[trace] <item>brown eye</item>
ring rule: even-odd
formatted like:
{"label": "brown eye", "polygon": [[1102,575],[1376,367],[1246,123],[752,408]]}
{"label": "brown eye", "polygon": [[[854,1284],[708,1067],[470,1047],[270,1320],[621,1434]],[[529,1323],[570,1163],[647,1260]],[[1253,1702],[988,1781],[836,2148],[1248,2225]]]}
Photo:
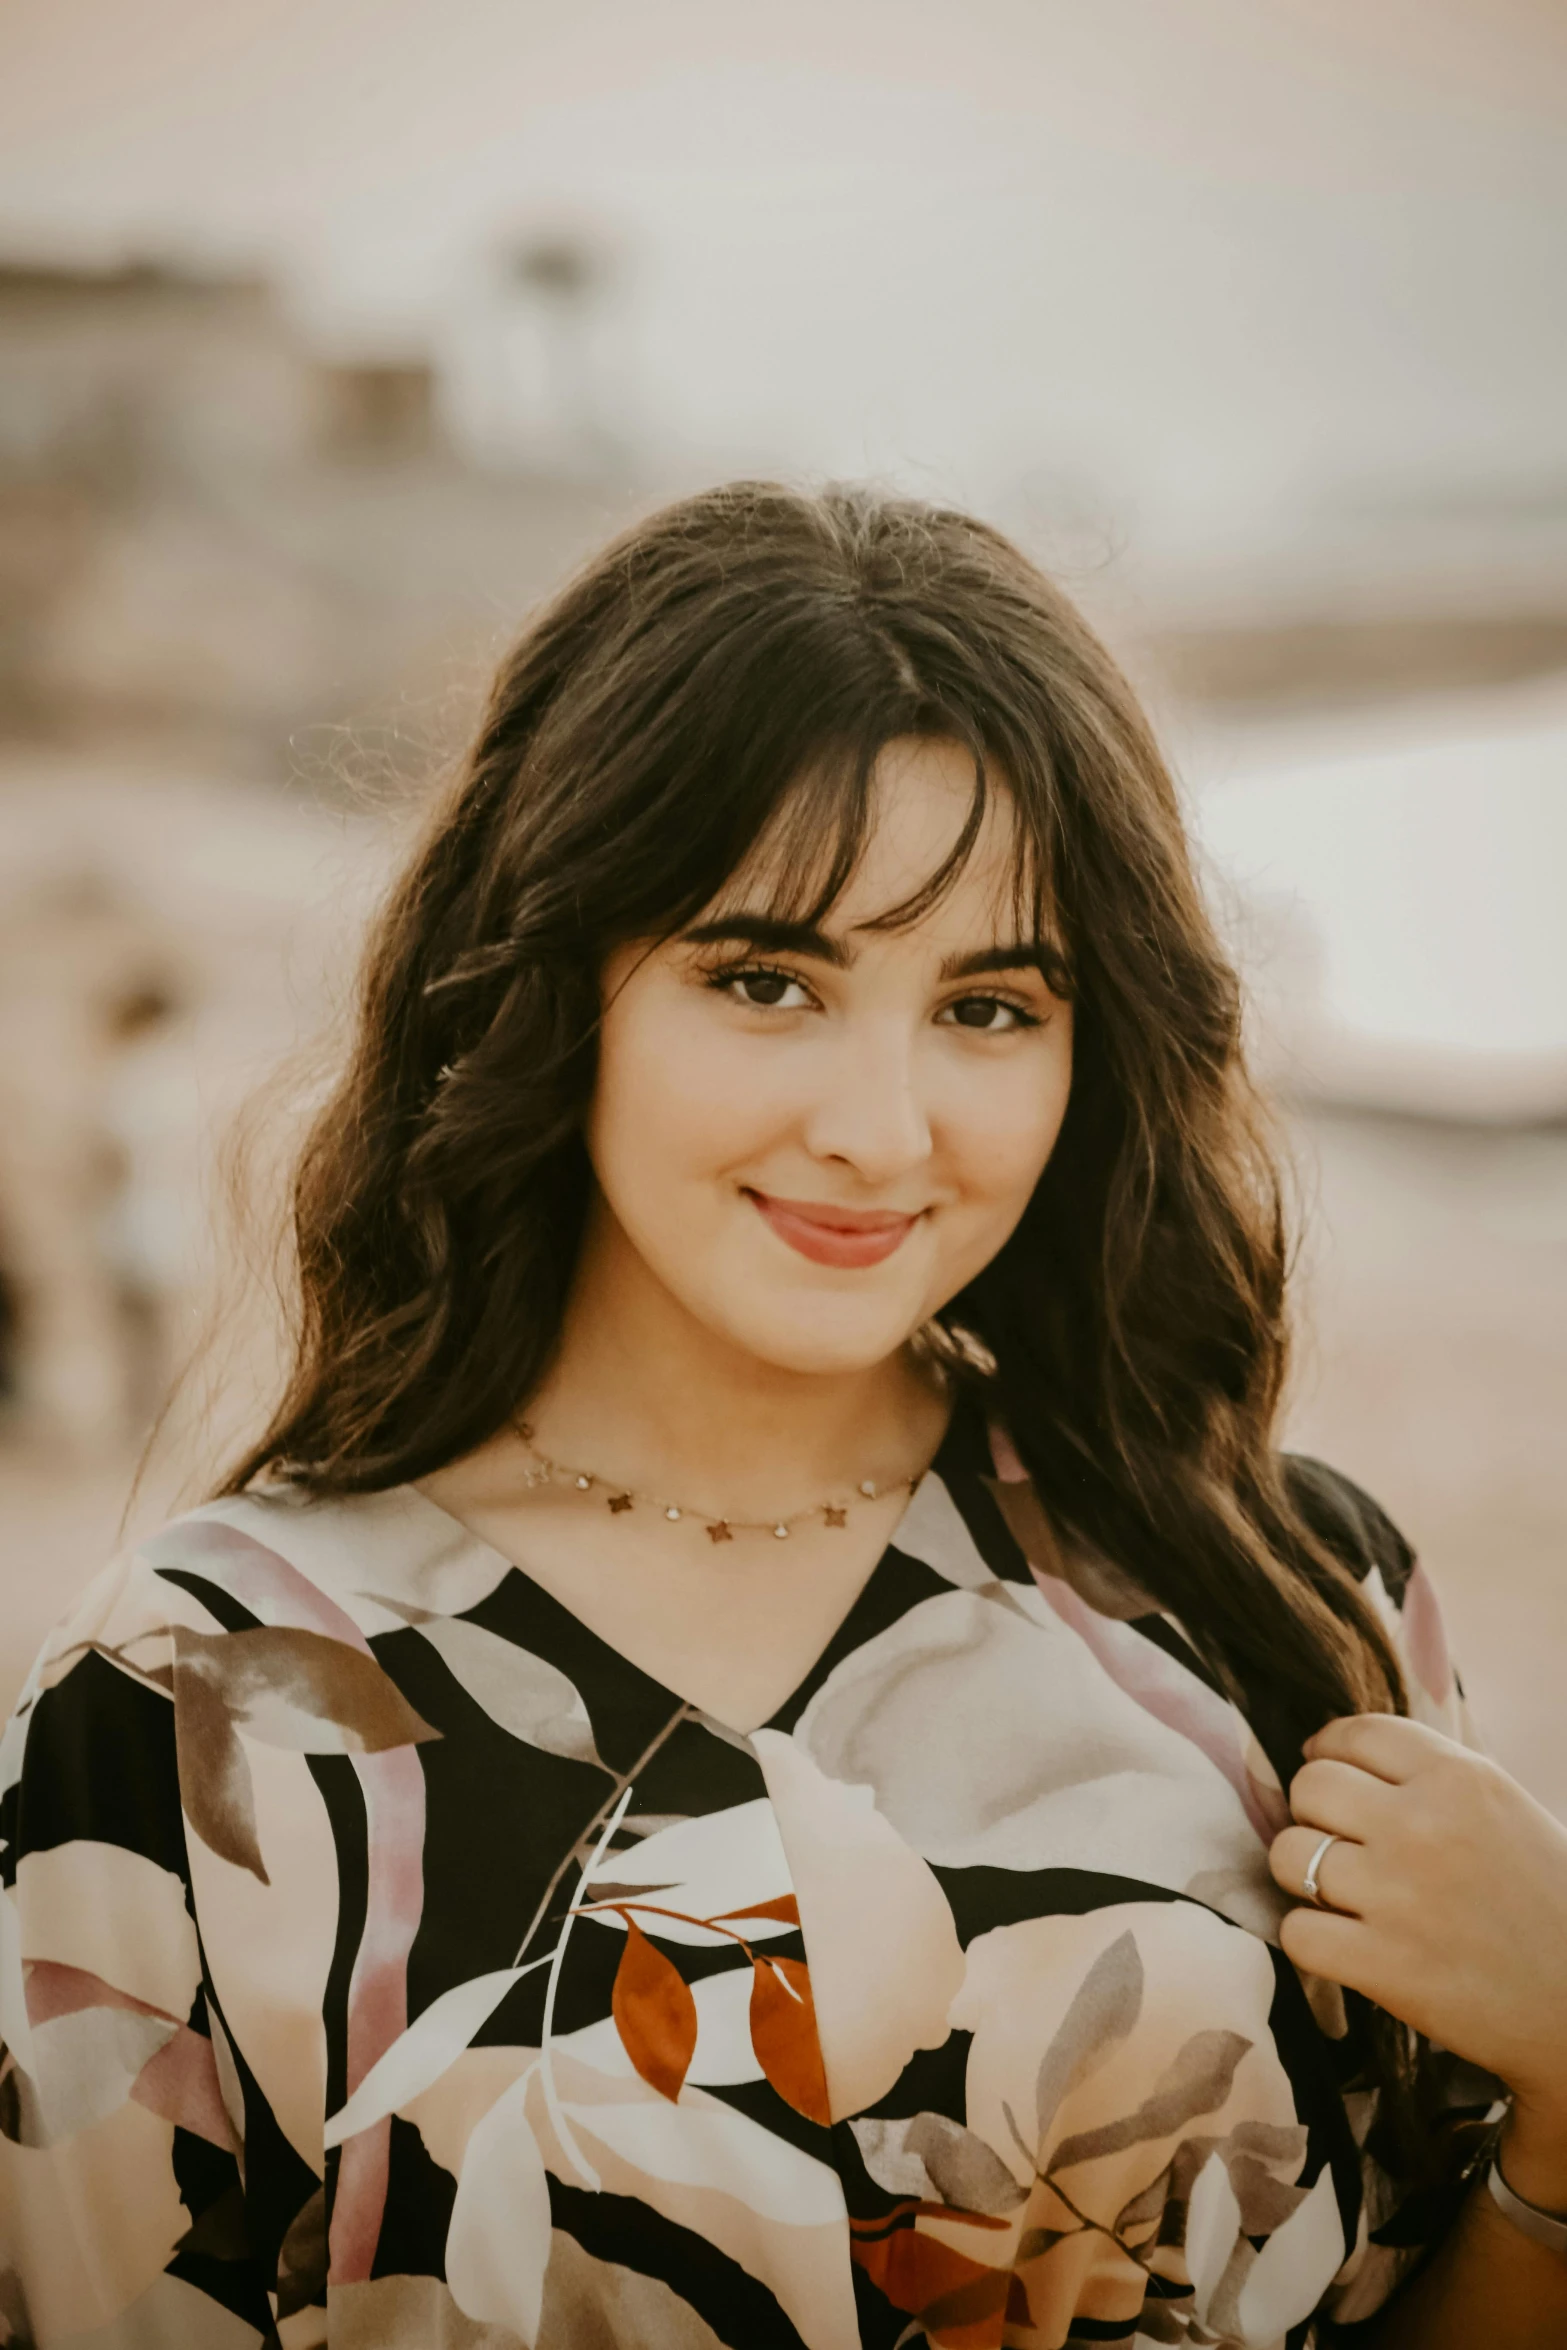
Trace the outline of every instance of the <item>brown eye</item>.
{"label": "brown eye", "polygon": [[771,1007],[780,1003],[793,982],[779,972],[757,971],[738,975],[734,985],[743,993],[744,1000],[757,1005]]}
{"label": "brown eye", "polygon": [[1003,1033],[1019,1028],[1037,1025],[1035,1018],[1019,1006],[999,997],[977,996],[963,999],[947,1007],[954,1023],[982,1033]]}
{"label": "brown eye", "polygon": [[786,1002],[790,989],[798,989],[803,997],[807,991],[796,975],[771,967],[730,965],[707,974],[706,984],[718,992],[756,1009],[800,1008],[798,1004]]}

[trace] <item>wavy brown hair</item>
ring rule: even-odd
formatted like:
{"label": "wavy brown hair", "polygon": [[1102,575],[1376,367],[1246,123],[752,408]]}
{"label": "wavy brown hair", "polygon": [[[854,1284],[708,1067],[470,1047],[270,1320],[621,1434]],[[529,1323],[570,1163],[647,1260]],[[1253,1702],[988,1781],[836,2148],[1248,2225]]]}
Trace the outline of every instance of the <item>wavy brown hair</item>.
{"label": "wavy brown hair", "polygon": [[[269,1422],[218,1487],[237,1494],[265,1471],[319,1495],[380,1489],[424,1475],[495,1433],[534,1391],[556,1348],[593,1180],[581,1137],[595,1074],[601,967],[615,946],[675,934],[742,871],[765,877],[779,915],[819,920],[853,874],[870,822],[872,769],[886,743],[913,734],[959,741],[976,762],[970,816],[946,862],[887,923],[915,919],[963,868],[993,790],[1008,793],[1016,813],[1018,911],[1075,1001],[1075,1072],[1061,1135],[1019,1225],[994,1260],[937,1318],[954,1355],[993,1363],[992,1397],[1060,1540],[1117,1565],[1179,1619],[1287,1779],[1311,1730],[1348,1711],[1405,1709],[1398,1665],[1359,1581],[1402,1546],[1372,1506],[1275,1446],[1286,1359],[1286,1237],[1278,1174],[1242,1055],[1239,989],[1196,885],[1174,786],[1131,687],[1070,602],[1004,535],[965,514],[853,487],[812,494],[744,481],[669,506],[616,539],[538,614],[501,667],[476,739],[382,911],[366,947],[352,1050],[299,1158],[292,1201],[296,1309],[290,1372]],[[1372,2012],[1367,2047],[1402,2158],[1420,2165],[1423,2050],[1402,2027]]]}
{"label": "wavy brown hair", "polygon": [[1278,1178],[1242,1057],[1239,991],[1195,884],[1175,789],[1130,685],[1065,596],[1000,533],[965,514],[850,487],[813,495],[745,481],[690,498],[631,528],[581,571],[534,620],[500,668],[477,738],[380,915],[365,952],[353,1049],[301,1155],[293,1197],[297,1310],[292,1369],[269,1424],[221,1482],[233,1494],[266,1470],[318,1493],[373,1490],[424,1475],[492,1435],[534,1390],[556,1346],[592,1180],[583,1144],[605,957],[622,942],[672,935],[765,847],[779,913],[820,918],[856,869],[878,752],[899,736],[951,737],[972,749],[976,787],[967,825],[942,868],[891,921],[912,919],[941,892],[973,849],[989,791],[1006,790],[1018,816],[1020,905],[1036,936],[1060,950],[1075,1006],[1075,1077],[1060,1138],[1019,1226],[995,1259],[938,1317],[992,1358],[999,1411],[1062,1538],[1118,1563],[1184,1623],[1286,1768],[1311,1730],[1336,1714],[1403,1705],[1397,1665],[1351,1568],[1274,1446],[1286,1357],[1286,1241]]}

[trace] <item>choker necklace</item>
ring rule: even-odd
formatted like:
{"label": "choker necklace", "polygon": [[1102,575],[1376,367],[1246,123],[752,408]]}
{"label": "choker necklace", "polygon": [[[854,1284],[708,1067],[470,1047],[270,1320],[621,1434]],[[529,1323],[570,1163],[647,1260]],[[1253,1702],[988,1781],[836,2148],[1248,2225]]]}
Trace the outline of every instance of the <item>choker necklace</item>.
{"label": "choker necklace", "polygon": [[[518,1418],[512,1424],[530,1453],[530,1464],[523,1472],[525,1486],[534,1488],[550,1483],[565,1483],[584,1493],[602,1488],[610,1514],[625,1514],[640,1505],[657,1511],[669,1522],[689,1520],[701,1524],[713,1543],[725,1542],[742,1533],[763,1533],[780,1540],[788,1538],[795,1527],[819,1517],[826,1528],[844,1529],[852,1502],[822,1502],[777,1520],[741,1521],[711,1515],[686,1505],[658,1499],[617,1485],[590,1470],[568,1466],[551,1459],[536,1447],[531,1426]],[[854,1500],[872,1501],[902,1489],[913,1495],[926,1472],[922,1471],[911,1477],[889,1481],[864,1479],[857,1485]]]}

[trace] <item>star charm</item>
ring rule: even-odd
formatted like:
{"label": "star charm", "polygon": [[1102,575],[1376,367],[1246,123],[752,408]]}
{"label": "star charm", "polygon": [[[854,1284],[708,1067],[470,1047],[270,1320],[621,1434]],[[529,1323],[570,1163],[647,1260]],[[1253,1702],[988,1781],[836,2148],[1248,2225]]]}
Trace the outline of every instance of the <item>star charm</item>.
{"label": "star charm", "polygon": [[709,1522],[706,1529],[709,1538],[713,1543],[732,1541],[732,1532],[728,1522],[721,1520]]}
{"label": "star charm", "polygon": [[629,1510],[633,1507],[633,1496],[628,1493],[622,1493],[610,1496],[607,1505],[611,1513],[617,1514]]}
{"label": "star charm", "polygon": [[845,1507],[830,1505],[826,1505],[823,1510],[825,1526],[832,1528],[845,1528],[847,1512]]}

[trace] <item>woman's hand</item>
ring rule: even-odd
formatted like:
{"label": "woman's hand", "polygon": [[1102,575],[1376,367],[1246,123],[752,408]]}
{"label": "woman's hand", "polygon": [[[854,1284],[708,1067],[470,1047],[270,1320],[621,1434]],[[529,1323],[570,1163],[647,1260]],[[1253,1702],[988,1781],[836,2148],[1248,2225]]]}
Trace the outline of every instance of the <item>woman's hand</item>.
{"label": "woman's hand", "polygon": [[1269,1862],[1279,1886],[1300,1899],[1308,1863],[1327,1832],[1338,1837],[1318,1863],[1318,1891],[1326,1908],[1302,1906],[1287,1913],[1279,1938],[1297,1967],[1356,1990],[1437,2043],[1498,2076],[1515,2094],[1514,2136],[1538,2147],[1547,2171],[1561,2173],[1557,2200],[1567,2204],[1567,1830],[1497,1765],[1410,1719],[1369,1714],[1333,1721],[1306,1743],[1306,1762],[1289,1789],[1294,1823],[1274,1839]]}

